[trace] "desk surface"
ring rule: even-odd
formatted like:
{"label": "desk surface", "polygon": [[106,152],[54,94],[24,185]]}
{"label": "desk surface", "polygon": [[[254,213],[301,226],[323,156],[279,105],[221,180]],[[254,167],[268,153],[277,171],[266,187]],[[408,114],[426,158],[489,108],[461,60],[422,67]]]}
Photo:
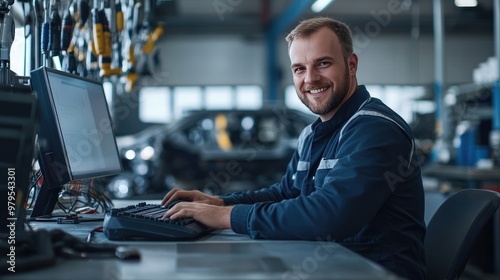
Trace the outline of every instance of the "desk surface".
{"label": "desk surface", "polygon": [[[114,242],[110,241],[101,233],[96,233],[94,241],[130,246],[138,249],[141,255],[141,260],[120,260],[115,258],[93,259],[58,259],[56,264],[47,268],[24,272],[11,273],[2,275],[2,279],[50,279],[54,280],[81,279],[125,279],[129,280],[150,279],[256,279],[398,279],[395,275],[380,266],[333,242],[313,241],[288,241],[254,240],[245,235],[236,234],[230,230],[214,232],[198,240],[177,242],[140,241]],[[32,222],[32,227],[50,229],[59,228],[81,239],[85,239],[90,229],[102,223],[98,222],[87,222],[74,225],[61,225],[45,222]]]}
{"label": "desk surface", "polygon": [[500,167],[497,167],[486,169],[472,167],[460,166],[439,165],[429,165],[422,168],[422,174],[425,176],[435,177],[447,179],[464,180],[494,181],[500,181]]}

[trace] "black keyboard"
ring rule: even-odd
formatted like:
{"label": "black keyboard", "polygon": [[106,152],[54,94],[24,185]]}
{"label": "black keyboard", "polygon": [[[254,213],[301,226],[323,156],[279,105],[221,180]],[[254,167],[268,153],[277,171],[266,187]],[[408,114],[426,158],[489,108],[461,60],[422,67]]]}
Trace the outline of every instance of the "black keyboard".
{"label": "black keyboard", "polygon": [[196,221],[191,218],[187,218],[174,220],[166,219],[161,219],[167,209],[158,204],[147,204],[143,202],[136,205],[131,205],[126,207],[113,209],[105,214],[103,226],[103,231],[107,238],[111,240],[172,240],[170,241],[193,239],[201,237],[209,233],[211,229]]}

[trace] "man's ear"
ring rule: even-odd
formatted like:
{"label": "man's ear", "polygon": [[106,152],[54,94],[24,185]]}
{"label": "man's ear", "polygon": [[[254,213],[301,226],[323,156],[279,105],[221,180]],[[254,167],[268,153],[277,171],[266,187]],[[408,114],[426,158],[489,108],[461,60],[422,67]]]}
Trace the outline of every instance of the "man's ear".
{"label": "man's ear", "polygon": [[356,54],[354,53],[352,53],[349,57],[348,62],[349,72],[351,75],[355,75],[357,70],[358,62],[358,58]]}

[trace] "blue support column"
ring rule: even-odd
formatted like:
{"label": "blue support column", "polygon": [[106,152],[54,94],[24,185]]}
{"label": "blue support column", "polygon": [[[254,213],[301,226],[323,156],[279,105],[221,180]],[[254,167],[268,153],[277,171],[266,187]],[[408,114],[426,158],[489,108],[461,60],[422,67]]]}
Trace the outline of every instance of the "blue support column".
{"label": "blue support column", "polygon": [[493,98],[492,96],[493,104],[493,121],[492,119],[493,130],[500,130],[500,0],[494,0],[494,12],[493,10],[494,16],[494,45],[496,61],[496,66],[498,70],[496,81],[493,86]]}
{"label": "blue support column", "polygon": [[500,79],[494,83],[493,88],[493,115],[493,120],[492,122],[493,130],[500,130]]}
{"label": "blue support column", "polygon": [[267,69],[267,73],[266,77],[267,81],[268,99],[269,103],[273,104],[277,102],[280,88],[281,75],[279,67],[277,43],[278,38],[285,32],[287,28],[297,21],[304,11],[310,7],[313,1],[314,0],[294,0],[293,2],[284,13],[271,22],[271,24],[266,34]]}
{"label": "blue support column", "polygon": [[[434,0],[433,3],[434,35],[434,48],[435,62],[434,66],[435,70],[434,91],[435,96],[436,110],[435,114],[436,122],[435,133],[436,131],[436,139],[439,139],[442,134],[447,128],[443,127],[447,122],[442,119],[447,116],[442,115],[444,110],[443,104],[442,89],[443,91],[444,70],[443,66],[444,62],[443,39],[443,26],[442,5],[441,0]],[[433,161],[437,161],[437,154],[439,151],[435,148],[432,154]]]}

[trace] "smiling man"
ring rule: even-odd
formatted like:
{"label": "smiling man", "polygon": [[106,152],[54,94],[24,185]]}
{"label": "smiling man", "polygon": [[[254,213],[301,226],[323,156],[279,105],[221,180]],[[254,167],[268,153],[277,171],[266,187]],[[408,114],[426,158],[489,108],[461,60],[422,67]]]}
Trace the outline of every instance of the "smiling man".
{"label": "smiling man", "polygon": [[298,96],[305,105],[314,113],[319,115],[322,121],[326,121],[332,118],[340,107],[353,95],[357,87],[356,73],[357,67],[357,56],[352,53],[352,46],[348,49],[344,50],[338,38],[332,30],[327,27],[320,28],[305,38],[302,38],[311,31],[305,27],[301,30],[299,25],[287,38],[289,45],[289,52],[294,82]]}
{"label": "smiling man", "polygon": [[246,234],[255,239],[329,240],[334,241],[380,264],[407,279],[425,279],[425,266],[423,241],[425,234],[424,211],[424,198],[421,175],[412,132],[403,119],[379,100],[371,97],[364,86],[358,84],[356,76],[358,57],[353,51],[351,31],[346,24],[330,18],[314,18],[301,22],[287,37],[292,74],[298,97],[311,111],[319,116],[318,120],[304,129],[298,140],[298,146],[281,181],[265,189],[224,195],[219,197],[206,195],[198,191],[171,190],[164,198],[162,204],[167,205],[176,200],[181,199],[193,201],[178,203],[164,214],[169,218],[191,217],[215,229],[231,228],[238,233]]}

